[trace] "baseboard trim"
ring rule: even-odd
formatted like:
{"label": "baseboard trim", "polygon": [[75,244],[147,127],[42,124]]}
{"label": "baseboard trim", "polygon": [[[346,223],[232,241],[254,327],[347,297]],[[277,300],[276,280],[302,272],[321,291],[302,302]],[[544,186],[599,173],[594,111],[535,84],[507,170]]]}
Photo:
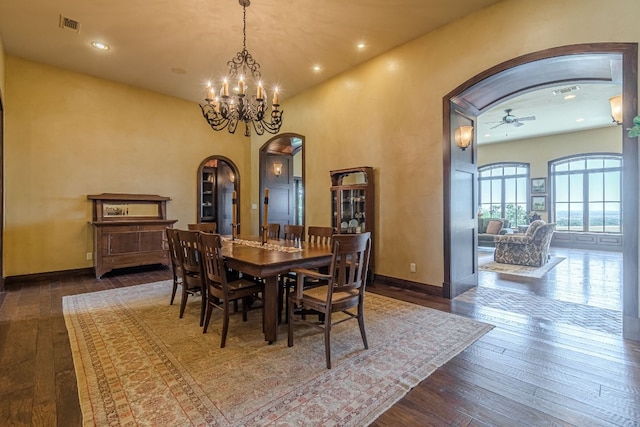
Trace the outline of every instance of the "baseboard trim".
{"label": "baseboard trim", "polygon": [[389,286],[393,286],[425,294],[441,297],[443,296],[443,288],[436,286],[392,277],[375,274],[375,283]]}
{"label": "baseboard trim", "polygon": [[8,276],[5,279],[5,286],[8,286],[17,283],[57,280],[63,277],[69,277],[83,275],[93,275],[93,268],[83,268],[79,269],[75,269],[58,271],[38,273],[22,275]]}

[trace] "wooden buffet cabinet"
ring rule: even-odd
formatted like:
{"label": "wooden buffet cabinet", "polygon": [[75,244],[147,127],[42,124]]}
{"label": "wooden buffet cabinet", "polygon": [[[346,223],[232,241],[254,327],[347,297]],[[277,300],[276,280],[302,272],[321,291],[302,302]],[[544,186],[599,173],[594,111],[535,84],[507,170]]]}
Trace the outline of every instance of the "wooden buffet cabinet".
{"label": "wooden buffet cabinet", "polygon": [[178,220],[168,220],[166,214],[166,203],[171,198],[154,195],[102,193],[98,195],[87,195],[88,199],[93,201],[94,268],[97,279],[114,269],[155,264],[161,264],[169,267],[170,263],[165,229],[172,226]]}

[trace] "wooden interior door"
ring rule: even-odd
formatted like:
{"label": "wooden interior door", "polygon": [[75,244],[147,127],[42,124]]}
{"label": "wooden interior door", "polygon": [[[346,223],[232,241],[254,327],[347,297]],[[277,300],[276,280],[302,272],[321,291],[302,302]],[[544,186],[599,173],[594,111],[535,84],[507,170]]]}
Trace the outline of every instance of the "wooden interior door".
{"label": "wooden interior door", "polygon": [[[295,189],[293,175],[293,156],[289,155],[266,153],[264,157],[262,184],[262,188],[269,188],[269,200],[268,223],[276,223],[281,225],[281,237],[284,224],[295,224]],[[274,164],[281,164],[281,174],[276,176]],[[263,211],[261,210],[260,224],[263,224]],[[264,190],[262,190],[262,200],[264,200]]]}
{"label": "wooden interior door", "polygon": [[462,126],[475,126],[476,117],[455,104],[451,102],[450,107],[449,139],[449,151],[448,178],[449,192],[449,200],[445,201],[445,207],[449,212],[448,216],[445,212],[445,220],[450,222],[444,227],[448,232],[445,259],[449,266],[449,270],[445,274],[445,282],[443,286],[445,297],[453,298],[478,284],[477,259],[477,208],[478,204],[477,193],[477,146],[475,142],[475,134],[470,146],[463,150],[456,144],[456,129]]}

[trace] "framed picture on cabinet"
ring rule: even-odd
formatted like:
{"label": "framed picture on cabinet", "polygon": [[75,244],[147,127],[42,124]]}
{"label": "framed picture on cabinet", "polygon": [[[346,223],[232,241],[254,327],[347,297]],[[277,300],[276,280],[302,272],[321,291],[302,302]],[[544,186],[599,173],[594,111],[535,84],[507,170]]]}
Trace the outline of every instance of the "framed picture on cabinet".
{"label": "framed picture on cabinet", "polygon": [[546,178],[532,178],[531,181],[531,193],[534,194],[546,194]]}
{"label": "framed picture on cabinet", "polygon": [[532,196],[531,199],[532,210],[535,211],[546,211],[546,203],[547,197],[545,196]]}

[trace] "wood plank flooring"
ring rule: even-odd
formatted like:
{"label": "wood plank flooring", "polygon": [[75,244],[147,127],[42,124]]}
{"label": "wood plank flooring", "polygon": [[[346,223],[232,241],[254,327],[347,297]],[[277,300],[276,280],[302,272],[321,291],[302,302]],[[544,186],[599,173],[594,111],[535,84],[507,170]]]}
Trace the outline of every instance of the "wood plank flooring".
{"label": "wood plank flooring", "polygon": [[[619,317],[621,294],[622,257],[620,253],[574,251],[556,248],[553,253],[567,258],[541,279],[530,279],[480,272],[480,285],[474,296],[449,300],[398,288],[376,284],[369,286],[371,291],[493,324],[495,328],[416,387],[371,425],[381,426],[640,426],[640,343],[622,340],[620,332]],[[99,281],[89,275],[12,285],[0,298],[0,426],[80,426],[81,416],[69,342],[62,312],[62,296],[170,279],[170,271],[161,269],[134,269],[122,274],[110,274]],[[511,297],[500,299],[500,292]]]}

